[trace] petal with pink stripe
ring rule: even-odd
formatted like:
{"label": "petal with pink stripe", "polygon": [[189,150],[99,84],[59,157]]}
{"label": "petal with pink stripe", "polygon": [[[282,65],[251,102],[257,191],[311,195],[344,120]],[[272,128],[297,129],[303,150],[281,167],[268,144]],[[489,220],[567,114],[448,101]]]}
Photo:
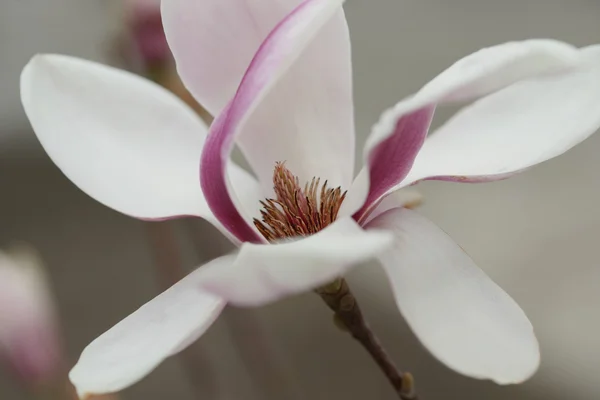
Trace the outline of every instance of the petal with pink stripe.
{"label": "petal with pink stripe", "polygon": [[[235,206],[235,190],[232,190],[224,172],[226,163],[236,138],[252,114],[281,78],[300,56],[304,49],[310,44],[312,40],[331,19],[335,17],[343,2],[342,0],[305,0],[285,18],[281,21],[262,44],[251,63],[242,81],[234,98],[217,118],[211,127],[203,152],[201,162],[201,179],[203,192],[211,209],[220,222],[225,226],[241,241],[256,242],[263,242],[262,238],[250,223],[248,216],[242,215]],[[263,146],[270,146],[267,141]]]}
{"label": "petal with pink stripe", "polygon": [[[349,31],[342,8],[319,30],[318,39],[310,42],[288,69],[274,80],[277,81],[258,105],[237,136],[237,141],[248,162],[259,179],[267,197],[272,191],[271,178],[275,162],[284,161],[303,182],[317,176],[328,179],[331,185],[348,188],[352,180],[355,149],[352,91],[352,79]],[[179,72],[186,85],[199,101],[214,115],[218,115],[235,94],[247,68],[261,44],[280,21],[300,4],[301,0],[252,1],[238,0],[171,0],[162,4],[165,31],[174,54]]]}
{"label": "petal with pink stripe", "polygon": [[[548,121],[553,120],[552,110],[546,112],[550,119],[539,113],[540,105],[557,107],[561,101],[556,92],[557,85],[567,85],[567,80],[574,83],[585,80],[569,73],[584,64],[584,57],[577,49],[567,44],[551,40],[529,40],[521,42],[512,42],[480,50],[458,61],[427,84],[417,93],[400,102],[382,114],[380,121],[375,125],[366,143],[364,154],[367,166],[353,185],[345,205],[345,213],[361,209],[361,214],[388,193],[422,179],[432,179],[437,176],[458,176],[457,180],[462,181],[500,178],[544,160],[535,156],[542,133],[542,117]],[[427,130],[424,124],[409,136],[398,122],[427,111],[438,104],[470,100],[493,93],[466,108],[452,121],[425,140]],[[407,151],[395,151],[391,157],[373,157],[385,143],[394,142],[394,136],[406,136],[412,139],[402,141]],[[592,85],[578,98],[567,100],[588,103],[590,93],[595,93],[593,73],[584,73]],[[413,144],[419,139],[425,142],[421,149]],[[555,134],[545,135],[544,140],[557,138]],[[383,174],[368,173],[382,169]],[[509,98],[517,100],[510,107]],[[576,97],[576,90],[570,90],[571,95]]]}
{"label": "petal with pink stripe", "polygon": [[[66,176],[84,192],[98,201],[122,213],[142,219],[164,219],[187,215],[203,217],[229,236],[229,234],[211,212],[200,187],[198,167],[207,132],[207,126],[182,100],[157,84],[131,73],[81,59],[60,55],[36,55],[25,67],[21,76],[21,98],[26,113],[39,140],[49,156]],[[260,200],[259,190],[256,180],[244,170],[228,161],[228,174],[234,185],[246,188],[240,195],[240,203],[247,206]]]}

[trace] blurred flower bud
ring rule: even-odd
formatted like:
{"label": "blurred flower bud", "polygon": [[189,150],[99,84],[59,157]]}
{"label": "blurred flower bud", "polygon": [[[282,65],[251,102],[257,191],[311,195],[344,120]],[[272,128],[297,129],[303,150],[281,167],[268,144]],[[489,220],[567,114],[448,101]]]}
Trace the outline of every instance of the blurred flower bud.
{"label": "blurred flower bud", "polygon": [[162,23],[160,9],[160,0],[126,0],[126,17],[127,31],[130,36],[131,43],[133,47],[133,51],[145,69],[161,68],[171,61],[171,54],[166,39]]}
{"label": "blurred flower bud", "polygon": [[63,353],[53,300],[41,262],[35,251],[27,246],[20,245],[0,254],[0,358],[27,384],[31,385],[50,381],[62,373]]}

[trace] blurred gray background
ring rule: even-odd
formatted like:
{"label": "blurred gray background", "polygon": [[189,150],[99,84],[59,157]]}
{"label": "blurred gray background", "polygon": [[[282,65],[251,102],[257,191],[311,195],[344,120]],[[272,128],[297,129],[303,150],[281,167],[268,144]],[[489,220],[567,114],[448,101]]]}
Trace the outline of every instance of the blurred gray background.
{"label": "blurred gray background", "polygon": [[[600,341],[597,331],[600,326],[600,156],[599,134],[565,155],[510,180],[478,186],[431,182],[418,187],[427,198],[421,212],[436,222],[467,250],[477,263],[517,300],[531,319],[541,343],[543,366],[534,378],[521,386],[503,387],[458,376],[437,363],[416,341],[399,315],[378,265],[370,265],[353,272],[350,280],[373,327],[400,366],[414,372],[422,399],[546,399],[600,399]],[[14,240],[27,240],[39,249],[51,271],[72,362],[87,343],[160,291],[143,223],[108,210],[76,189],[47,159],[30,129],[19,102],[18,79],[21,68],[35,52],[60,52],[106,62],[109,45],[119,26],[119,1],[108,0],[0,0],[0,246]],[[172,358],[139,384],[122,393],[123,400],[199,399],[338,399],[351,400],[396,398],[379,371],[359,346],[332,325],[330,313],[315,295],[306,294],[257,310],[229,310],[190,351],[200,361],[190,374],[179,358]],[[348,0],[346,8],[353,44],[357,130],[359,145],[382,110],[410,93],[460,57],[485,46],[516,39],[550,37],[581,45],[600,43],[600,0]],[[227,250],[226,242],[206,224],[180,221],[174,225],[181,236],[192,230],[205,249],[195,254],[191,241],[182,240],[187,268]],[[10,377],[0,375],[0,399],[27,399]],[[441,112],[436,123],[450,114]]]}

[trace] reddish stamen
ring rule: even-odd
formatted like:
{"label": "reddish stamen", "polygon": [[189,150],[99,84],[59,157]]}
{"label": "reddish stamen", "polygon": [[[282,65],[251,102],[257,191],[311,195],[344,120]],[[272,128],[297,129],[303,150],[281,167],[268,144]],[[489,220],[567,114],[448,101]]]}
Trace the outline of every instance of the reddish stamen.
{"label": "reddish stamen", "polygon": [[263,236],[270,242],[295,236],[306,236],[311,235],[323,229],[335,221],[342,203],[346,195],[346,191],[342,192],[341,187],[334,189],[327,187],[327,180],[321,187],[320,194],[318,189],[320,182],[320,178],[314,178],[304,186],[304,190],[300,187],[299,179],[288,170],[282,162],[277,162],[274,171],[273,180],[276,199],[267,199],[259,203],[263,206],[261,211],[262,221],[254,218],[254,224]]}

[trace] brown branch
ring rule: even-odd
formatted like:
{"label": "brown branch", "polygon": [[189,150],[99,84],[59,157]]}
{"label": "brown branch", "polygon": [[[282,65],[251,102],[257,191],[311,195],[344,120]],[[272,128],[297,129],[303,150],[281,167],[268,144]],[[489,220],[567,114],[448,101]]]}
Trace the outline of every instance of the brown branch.
{"label": "brown branch", "polygon": [[377,338],[369,327],[356,300],[347,283],[344,279],[338,279],[330,284],[317,289],[316,291],[334,313],[334,321],[339,328],[350,333],[367,351],[378,365],[387,378],[401,400],[417,400],[418,398],[415,392],[413,376],[407,372],[401,372],[395,365]]}

